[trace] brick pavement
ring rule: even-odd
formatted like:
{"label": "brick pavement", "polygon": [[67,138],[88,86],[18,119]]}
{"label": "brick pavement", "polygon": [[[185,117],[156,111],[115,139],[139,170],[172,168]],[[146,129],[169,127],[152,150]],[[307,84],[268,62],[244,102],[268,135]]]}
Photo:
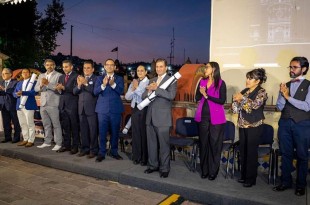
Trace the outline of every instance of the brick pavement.
{"label": "brick pavement", "polygon": [[[116,182],[101,180],[95,178],[55,169],[31,163],[16,159],[0,156],[0,205],[5,204],[32,205],[39,205],[43,204],[60,205],[98,204],[124,204],[129,205],[146,204],[148,205],[157,204],[168,196],[161,194],[125,185],[120,184]],[[194,205],[195,203],[186,201],[181,205]]]}

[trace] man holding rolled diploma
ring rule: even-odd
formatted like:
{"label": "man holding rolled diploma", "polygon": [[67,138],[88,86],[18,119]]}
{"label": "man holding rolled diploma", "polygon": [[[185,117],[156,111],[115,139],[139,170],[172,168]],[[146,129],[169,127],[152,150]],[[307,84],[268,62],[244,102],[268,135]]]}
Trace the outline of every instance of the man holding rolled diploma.
{"label": "man holding rolled diploma", "polygon": [[147,90],[143,93],[142,98],[145,99],[154,91],[156,96],[153,101],[152,100],[148,106],[146,121],[147,139],[148,151],[148,168],[144,172],[147,174],[157,171],[161,172],[160,173],[160,177],[167,178],[169,174],[170,170],[170,153],[169,134],[170,128],[172,125],[172,102],[175,97],[177,88],[177,83],[172,83],[165,89],[160,88],[161,85],[171,77],[166,74],[167,68],[167,64],[166,60],[162,59],[156,59],[156,72],[159,76],[151,79],[149,84],[146,88]]}
{"label": "man holding rolled diploma", "polygon": [[[35,79],[36,75],[34,73],[34,75],[30,80],[31,74],[30,69],[26,68],[22,70],[22,76],[24,80],[19,82],[16,87],[13,94],[14,97],[17,98],[16,108],[19,122],[21,127],[23,137],[23,141],[19,142],[18,146],[32,147],[34,145],[35,135],[34,112],[34,111],[38,109],[35,98],[36,93],[34,89],[36,83]],[[22,99],[25,98],[24,100]]]}

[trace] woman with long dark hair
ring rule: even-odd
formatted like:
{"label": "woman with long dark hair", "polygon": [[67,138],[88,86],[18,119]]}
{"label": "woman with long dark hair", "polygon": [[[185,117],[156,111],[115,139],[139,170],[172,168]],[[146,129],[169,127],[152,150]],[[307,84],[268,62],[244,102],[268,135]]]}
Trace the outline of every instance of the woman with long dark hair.
{"label": "woman with long dark hair", "polygon": [[267,78],[264,68],[259,68],[251,71],[246,74],[246,88],[239,93],[236,93],[233,97],[233,101],[232,108],[234,113],[238,113],[238,120],[240,147],[241,169],[241,177],[237,182],[242,183],[244,187],[250,187],[256,184],[257,171],[258,157],[258,147],[261,134],[262,136],[263,129],[262,125],[265,118],[263,112],[265,103],[268,97],[265,89],[261,87],[262,83],[266,82]]}
{"label": "woman with long dark hair", "polygon": [[199,86],[196,92],[196,101],[200,101],[199,102],[195,116],[195,120],[199,123],[199,131],[200,153],[201,178],[207,178],[207,176],[209,180],[214,180],[217,176],[219,170],[222,146],[225,128],[226,119],[225,115],[224,104],[226,100],[226,86],[225,82],[221,79],[219,63],[215,62],[210,62],[205,65],[203,78],[200,81]]}

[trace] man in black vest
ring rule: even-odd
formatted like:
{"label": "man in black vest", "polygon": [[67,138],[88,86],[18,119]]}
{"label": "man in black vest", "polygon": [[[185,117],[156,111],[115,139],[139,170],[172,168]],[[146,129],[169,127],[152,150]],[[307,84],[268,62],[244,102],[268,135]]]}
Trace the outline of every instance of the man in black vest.
{"label": "man in black vest", "polygon": [[294,57],[291,61],[289,65],[291,81],[280,85],[280,90],[277,102],[277,107],[281,112],[281,116],[279,122],[279,126],[278,133],[280,150],[282,153],[282,169],[281,184],[273,188],[274,191],[283,191],[292,187],[292,178],[291,173],[293,170],[294,148],[295,149],[297,158],[297,177],[295,195],[301,196],[305,194],[305,190],[307,183],[306,179],[308,167],[308,150],[310,143],[310,90],[309,92],[310,81],[306,80],[304,76],[308,71],[310,65],[306,57]]}

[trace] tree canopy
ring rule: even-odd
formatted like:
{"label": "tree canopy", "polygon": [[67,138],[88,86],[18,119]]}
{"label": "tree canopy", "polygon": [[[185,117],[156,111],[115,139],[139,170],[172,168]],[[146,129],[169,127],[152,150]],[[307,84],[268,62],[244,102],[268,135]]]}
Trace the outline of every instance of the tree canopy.
{"label": "tree canopy", "polygon": [[62,34],[66,23],[62,20],[65,16],[63,3],[58,0],[53,0],[47,6],[43,13],[38,12],[36,1],[28,1],[23,3],[11,5],[11,4],[0,5],[0,29],[0,51],[4,53],[10,57],[10,59],[4,63],[12,68],[33,67],[36,61],[40,63],[57,48],[57,35]]}

